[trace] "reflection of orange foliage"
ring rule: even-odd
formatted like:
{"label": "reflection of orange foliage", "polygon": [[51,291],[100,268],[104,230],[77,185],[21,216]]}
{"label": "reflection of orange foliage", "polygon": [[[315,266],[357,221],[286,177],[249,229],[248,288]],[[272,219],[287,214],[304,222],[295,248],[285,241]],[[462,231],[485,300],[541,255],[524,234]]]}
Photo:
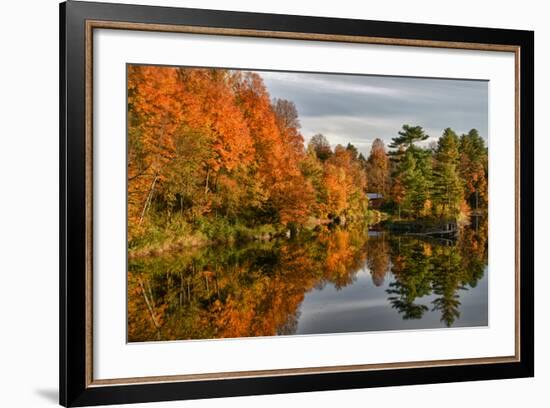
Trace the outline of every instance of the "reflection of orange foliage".
{"label": "reflection of orange foliage", "polygon": [[426,256],[431,256],[432,254],[432,245],[428,244],[429,243],[424,243],[423,246],[423,254]]}
{"label": "reflection of orange foliage", "polygon": [[401,254],[397,254],[392,257],[392,272],[397,275],[398,275],[405,270],[407,258]]}
{"label": "reflection of orange foliage", "polygon": [[353,248],[350,248],[349,239],[349,232],[342,230],[338,230],[329,238],[327,245],[327,257],[324,265],[329,279],[339,282],[345,277],[347,276],[347,266],[353,259]]}
{"label": "reflection of orange foliage", "polygon": [[[136,275],[130,272],[128,283],[129,338],[133,341],[152,339],[215,338],[253,336],[266,336],[278,334],[291,333],[295,330],[296,315],[306,293],[322,281],[331,282],[340,287],[352,282],[355,274],[365,262],[364,240],[360,235],[344,230],[336,230],[331,233],[321,234],[318,240],[311,242],[287,242],[276,249],[277,259],[274,270],[265,273],[254,266],[254,258],[235,264],[226,264],[222,269],[214,263],[207,263],[199,272],[194,261],[185,263],[188,272],[181,274],[181,266],[160,263],[161,271],[168,270],[173,272]],[[138,279],[142,279],[155,298],[155,306],[159,311],[160,328],[156,327],[140,289]],[[157,269],[156,260],[152,259],[153,264],[145,263],[144,270]]]}
{"label": "reflection of orange foliage", "polygon": [[[168,306],[165,302],[157,302],[153,295],[149,282],[145,282],[139,277],[131,276],[132,280],[131,285],[129,277],[128,294],[128,315],[129,317],[128,322],[129,330],[139,330],[148,334],[148,336],[158,338],[160,335],[160,328],[164,325]],[[143,313],[138,313],[140,306],[143,310]]]}
{"label": "reflection of orange foliage", "polygon": [[367,251],[368,253],[367,264],[370,270],[372,280],[375,286],[380,286],[384,283],[385,277],[389,270],[389,264],[390,260],[389,251],[389,246],[386,239],[383,235],[380,237],[374,238],[367,240]]}
{"label": "reflection of orange foliage", "polygon": [[465,200],[461,200],[460,205],[460,213],[463,217],[468,218],[469,218],[471,214],[471,210],[470,207]]}

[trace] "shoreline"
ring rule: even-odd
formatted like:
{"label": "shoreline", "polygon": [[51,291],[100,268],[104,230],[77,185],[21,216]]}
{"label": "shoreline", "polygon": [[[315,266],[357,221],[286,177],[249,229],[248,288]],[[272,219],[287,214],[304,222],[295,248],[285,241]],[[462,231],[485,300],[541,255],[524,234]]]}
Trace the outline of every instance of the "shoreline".
{"label": "shoreline", "polygon": [[[198,231],[182,234],[172,238],[168,236],[158,242],[143,245],[128,249],[128,260],[160,256],[185,250],[194,250],[225,245],[238,246],[254,243],[264,243],[284,240],[312,238],[318,235],[323,231],[330,231],[334,229],[344,229],[360,227],[366,227],[370,230],[379,230],[398,235],[406,235],[418,237],[456,239],[465,224],[443,218],[439,219],[433,219],[393,220],[389,214],[378,211],[372,211],[364,220],[352,221],[345,223],[336,223],[331,220],[324,220],[316,219],[297,229],[286,226],[277,226],[270,224],[261,225],[255,228],[248,228],[230,233],[216,238],[209,238],[204,232]],[[454,229],[443,230],[442,224],[453,223]]]}

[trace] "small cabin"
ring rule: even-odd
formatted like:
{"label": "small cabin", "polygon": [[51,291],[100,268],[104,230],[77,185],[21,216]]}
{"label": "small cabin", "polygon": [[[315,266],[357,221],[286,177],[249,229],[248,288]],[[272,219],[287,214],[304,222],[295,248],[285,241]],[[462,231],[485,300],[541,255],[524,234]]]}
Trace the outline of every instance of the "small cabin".
{"label": "small cabin", "polygon": [[378,193],[366,193],[369,203],[369,207],[376,209],[380,208],[383,202],[383,195]]}

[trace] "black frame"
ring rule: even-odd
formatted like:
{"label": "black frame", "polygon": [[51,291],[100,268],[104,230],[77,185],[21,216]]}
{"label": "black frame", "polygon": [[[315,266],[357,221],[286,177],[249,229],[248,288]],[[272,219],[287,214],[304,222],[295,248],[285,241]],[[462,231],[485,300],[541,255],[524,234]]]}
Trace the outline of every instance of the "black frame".
{"label": "black frame", "polygon": [[[98,3],[70,1],[60,4],[60,402],[63,406],[76,406],[174,400],[344,389],[526,377],[534,375],[534,32],[526,31],[312,17]],[[428,367],[262,377],[86,387],[85,372],[86,341],[85,228],[86,223],[85,158],[86,105],[85,96],[85,20],[98,20],[245,29],[438,41],[508,45],[520,46],[520,130],[522,142],[519,151],[520,180],[521,188],[518,195],[521,200],[520,225],[520,361],[507,363],[451,365]]]}

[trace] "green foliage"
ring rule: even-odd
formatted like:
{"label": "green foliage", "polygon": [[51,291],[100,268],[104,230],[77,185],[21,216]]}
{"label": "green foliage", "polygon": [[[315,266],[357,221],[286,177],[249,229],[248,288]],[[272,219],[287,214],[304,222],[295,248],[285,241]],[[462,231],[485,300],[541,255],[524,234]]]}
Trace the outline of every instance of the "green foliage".
{"label": "green foliage", "polygon": [[431,216],[439,218],[449,218],[461,221],[468,217],[472,207],[478,211],[486,211],[488,199],[487,194],[488,167],[487,152],[484,141],[475,129],[460,137],[450,128],[445,129],[434,148],[425,148],[415,145],[415,142],[428,139],[421,127],[404,125],[402,130],[390,146],[394,148],[391,178],[391,203],[387,206],[400,216],[411,218]]}
{"label": "green foliage", "polygon": [[389,146],[390,148],[399,150],[407,150],[417,142],[426,141],[430,136],[426,134],[421,126],[411,126],[406,124],[402,126],[402,130],[398,132],[399,136],[392,139],[392,142]]}
{"label": "green foliage", "polygon": [[353,160],[357,160],[359,155],[358,149],[352,144],[350,143],[348,143],[346,147],[346,150],[350,153]]}
{"label": "green foliage", "polygon": [[460,206],[463,199],[463,183],[460,177],[458,168],[459,160],[459,140],[457,134],[447,127],[438,142],[434,157],[435,161],[433,175],[433,189],[432,200],[436,214],[444,217],[449,216],[457,218],[460,211]]}
{"label": "green foliage", "polygon": [[429,151],[411,146],[406,151],[395,169],[394,176],[400,179],[404,190],[404,194],[401,200],[401,205],[402,211],[406,214],[415,217],[423,215],[426,204],[430,198],[432,187],[432,171]]}

